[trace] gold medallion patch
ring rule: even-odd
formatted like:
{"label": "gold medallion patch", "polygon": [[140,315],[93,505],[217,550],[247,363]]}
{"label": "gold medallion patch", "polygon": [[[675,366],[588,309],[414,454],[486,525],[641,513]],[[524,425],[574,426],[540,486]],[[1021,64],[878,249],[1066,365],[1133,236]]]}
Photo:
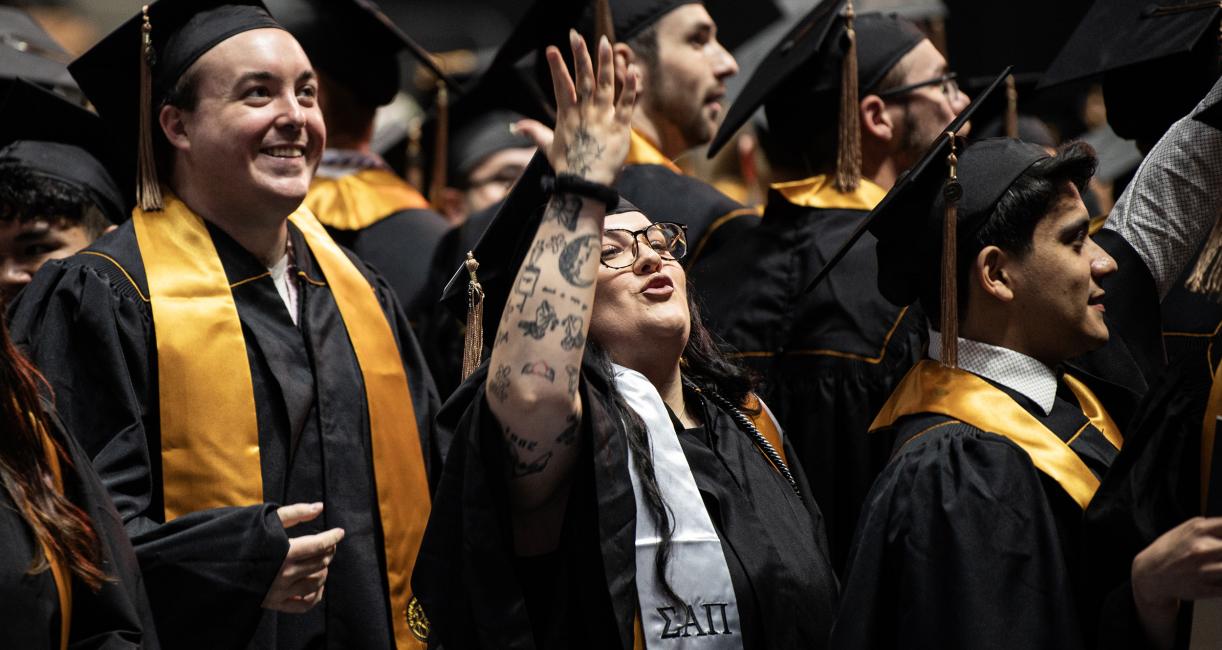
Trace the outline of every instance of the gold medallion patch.
{"label": "gold medallion patch", "polygon": [[409,602],[407,610],[407,622],[410,630],[415,637],[421,641],[426,641],[429,635],[430,625],[427,617],[421,605],[414,595],[413,595]]}

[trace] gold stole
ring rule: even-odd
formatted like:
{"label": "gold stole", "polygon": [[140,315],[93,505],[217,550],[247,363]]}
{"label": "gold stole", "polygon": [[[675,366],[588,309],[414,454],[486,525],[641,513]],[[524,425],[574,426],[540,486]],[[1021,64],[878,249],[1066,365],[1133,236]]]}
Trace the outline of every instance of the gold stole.
{"label": "gold stole", "polygon": [[836,189],[831,175],[818,175],[802,180],[775,183],[769,186],[780,193],[789,203],[803,207],[826,209],[843,209],[867,211],[873,210],[888,192],[868,179],[862,178],[857,189],[849,193],[843,193]]}
{"label": "gold stole", "polygon": [[367,169],[337,178],[327,178],[315,177],[304,203],[323,225],[342,230],[359,230],[374,224],[390,215],[404,210],[429,208],[429,203],[418,191],[390,171],[379,169]]}
{"label": "gold stole", "polygon": [[625,160],[624,165],[635,165],[650,164],[663,166],[678,174],[684,174],[681,169],[654,146],[650,141],[633,129],[630,133],[630,142],[629,151]]}
{"label": "gold stole", "polygon": [[[57,591],[57,595],[60,607],[60,650],[68,648],[72,614],[72,595],[71,572],[63,557],[44,544],[42,550],[48,562]],[[36,423],[44,448],[44,455],[51,470],[54,489],[62,495],[64,491],[64,484],[58,449],[44,428],[31,413],[30,418]],[[32,519],[32,513],[27,511],[25,516]]]}
{"label": "gold stole", "polygon": [[[935,361],[923,360],[908,372],[871,425],[870,432],[891,425],[904,416],[925,413],[933,413],[951,417],[982,430],[1002,435],[1026,451],[1037,468],[1054,480],[1085,510],[1099,487],[1099,481],[1076,453],[1063,440],[1015,402],[1009,395],[969,372],[945,367]],[[1086,386],[1072,377],[1066,376],[1066,383],[1078,399],[1091,423],[1119,450],[1122,443],[1120,431],[1096,397]]]}
{"label": "gold stole", "polygon": [[[166,521],[197,510],[264,503],[253,387],[237,309],[220,258],[202,219],[169,192],[162,214],[133,210],[133,222],[147,274],[157,342],[164,498]],[[410,590],[411,575],[430,510],[430,496],[412,401],[397,345],[373,289],[304,205],[289,218],[301,231],[330,286],[362,372],[368,408],[374,472],[382,528],[395,639],[398,649],[424,649],[429,626]]]}

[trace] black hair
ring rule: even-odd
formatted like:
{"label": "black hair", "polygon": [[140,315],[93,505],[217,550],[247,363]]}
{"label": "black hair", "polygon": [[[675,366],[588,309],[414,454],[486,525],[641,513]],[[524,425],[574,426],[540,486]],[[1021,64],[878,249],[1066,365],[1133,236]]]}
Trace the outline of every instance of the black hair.
{"label": "black hair", "polygon": [[[1065,183],[1070,183],[1084,194],[1099,162],[1093,148],[1084,142],[1071,142],[1059,146],[1055,155],[1037,161],[1017,178],[1000,198],[990,214],[976,228],[959,231],[957,258],[957,279],[960,320],[965,316],[971,271],[977,254],[987,246],[995,246],[1020,258],[1032,251],[1034,232],[1038,224],[1064,195]],[[925,260],[920,293],[921,306],[929,314],[940,314],[940,247],[934,247],[939,253]]]}
{"label": "black hair", "polygon": [[657,22],[655,21],[625,41],[632,50],[637,60],[647,69],[651,70],[655,69],[659,59],[659,53]]}
{"label": "black hair", "polygon": [[[703,323],[695,295],[689,282],[687,294],[690,322],[689,336],[680,361],[683,377],[702,392],[716,392],[749,413],[743,406],[755,385],[754,377],[746,370],[722,354],[711,332]],[[647,430],[639,415],[628,406],[612,381],[608,385],[614,413],[624,423],[628,448],[640,478],[649,514],[661,536],[658,552],[655,557],[655,575],[668,598],[677,603],[683,602],[674,591],[666,574],[670,556],[673,530],[672,511],[662,497],[656,478]],[[611,359],[603,348],[592,339],[587,342],[586,352],[606,376],[612,376]]]}
{"label": "black hair", "polygon": [[9,162],[0,164],[0,177],[6,180],[0,184],[0,222],[20,221],[24,222],[42,218],[62,227],[82,226],[92,240],[98,237],[111,225],[101,210],[84,190],[73,184],[36,173],[24,165]]}
{"label": "black hair", "polygon": [[168,183],[172,177],[174,153],[173,148],[160,126],[160,112],[166,106],[173,106],[184,111],[191,112],[197,108],[199,100],[200,75],[193,65],[164,94],[160,102],[157,102],[150,116],[151,123],[149,127],[153,136],[154,156],[158,176],[161,183]]}

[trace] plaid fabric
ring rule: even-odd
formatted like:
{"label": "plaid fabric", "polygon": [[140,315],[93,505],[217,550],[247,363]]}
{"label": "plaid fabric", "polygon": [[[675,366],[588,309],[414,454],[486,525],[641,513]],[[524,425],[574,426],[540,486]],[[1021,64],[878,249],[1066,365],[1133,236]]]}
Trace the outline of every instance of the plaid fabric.
{"label": "plaid fabric", "polygon": [[[958,364],[959,368],[1007,387],[1033,400],[1046,415],[1050,415],[1057,393],[1058,376],[1052,369],[1033,358],[1013,350],[959,337],[958,342]],[[940,361],[941,333],[930,329],[928,357]]]}

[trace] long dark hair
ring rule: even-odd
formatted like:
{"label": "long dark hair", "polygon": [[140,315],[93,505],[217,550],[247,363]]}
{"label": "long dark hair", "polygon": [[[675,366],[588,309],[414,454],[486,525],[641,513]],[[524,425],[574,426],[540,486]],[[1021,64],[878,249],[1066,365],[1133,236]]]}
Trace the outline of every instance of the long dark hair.
{"label": "long dark hair", "polygon": [[[718,393],[734,404],[744,405],[756,382],[751,374],[722,353],[713,335],[703,323],[695,294],[688,282],[687,301],[690,317],[689,337],[680,361],[684,379],[702,391]],[[663,587],[666,596],[676,603],[683,602],[673,589],[666,573],[672,547],[673,524],[669,505],[663,499],[657,482],[647,430],[640,416],[629,407],[611,380],[608,384],[613,411],[623,421],[631,458],[639,475],[648,512],[661,537],[654,567],[656,578]],[[590,340],[585,351],[607,377],[612,375],[611,358],[597,342]]]}
{"label": "long dark hair", "polygon": [[[107,578],[102,568],[97,536],[86,514],[53,487],[53,473],[44,442],[50,428],[40,402],[40,387],[47,387],[46,381],[37,370],[14,346],[4,323],[0,319],[0,482],[30,526],[42,547],[62,558],[76,577],[96,592]],[[30,575],[49,569],[49,560],[44,553],[37,553],[29,570]],[[51,438],[53,449],[63,470],[71,469],[71,463],[63,449]]]}

